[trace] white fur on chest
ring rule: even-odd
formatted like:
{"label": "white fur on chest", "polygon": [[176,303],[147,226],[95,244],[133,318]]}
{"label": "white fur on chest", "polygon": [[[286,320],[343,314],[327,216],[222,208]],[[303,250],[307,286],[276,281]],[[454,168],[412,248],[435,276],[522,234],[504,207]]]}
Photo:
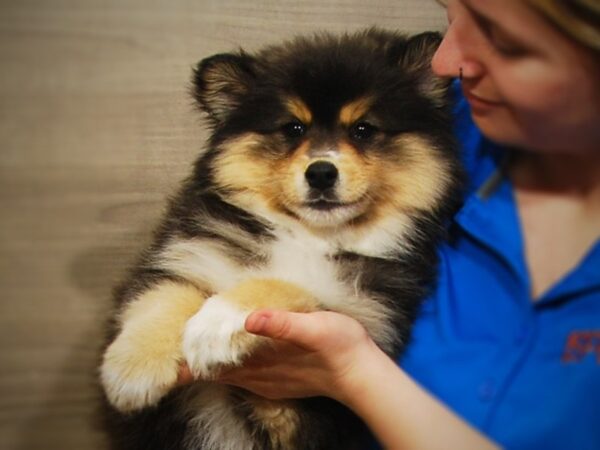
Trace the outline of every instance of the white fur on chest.
{"label": "white fur on chest", "polygon": [[264,258],[264,263],[257,265],[243,264],[233,256],[225,245],[213,239],[172,239],[156,257],[152,263],[154,267],[169,271],[209,290],[208,295],[221,293],[250,278],[274,278],[293,283],[306,290],[319,300],[323,308],[347,314],[359,320],[367,329],[376,342],[384,348],[389,347],[396,337],[396,331],[389,320],[391,312],[390,306],[383,302],[376,301],[358,288],[358,272],[355,280],[341,280],[338,263],[331,257],[338,251],[340,238],[335,243],[330,240],[317,237],[303,230],[288,230],[278,230],[274,238],[255,246]]}
{"label": "white fur on chest", "polygon": [[222,292],[249,278],[275,278],[296,284],[308,290],[326,304],[331,301],[335,302],[340,296],[348,293],[339,279],[337,265],[330,257],[335,251],[331,244],[324,240],[306,233],[287,231],[281,231],[276,234],[275,238],[264,243],[261,251],[266,257],[266,263],[259,266],[248,266],[241,264],[232,256],[224,245],[210,239],[174,239],[165,247],[153,264],[160,268],[167,270],[201,285],[208,285],[214,293]]}
{"label": "white fur on chest", "polygon": [[341,297],[348,294],[348,289],[339,279],[338,266],[332,257],[336,250],[330,243],[320,238],[304,233],[282,231],[276,235],[276,239],[270,244],[270,257],[266,266],[251,272],[248,276],[262,278],[275,278],[298,285],[310,292],[326,306],[334,306],[330,303],[337,303]]}

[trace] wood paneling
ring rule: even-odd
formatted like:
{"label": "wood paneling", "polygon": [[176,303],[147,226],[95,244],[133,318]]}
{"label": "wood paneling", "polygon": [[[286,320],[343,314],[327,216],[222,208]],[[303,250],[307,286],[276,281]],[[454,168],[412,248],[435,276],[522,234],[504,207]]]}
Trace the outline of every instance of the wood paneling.
{"label": "wood paneling", "polygon": [[187,172],[206,135],[187,92],[191,68],[200,58],[242,46],[251,49],[297,34],[323,29],[335,31],[351,30],[374,24],[413,32],[444,27],[444,11],[432,0],[321,1],[163,0],[0,0],[0,449],[32,450],[106,449],[106,442],[94,423],[96,367],[97,353],[112,287],[144,244],[164,205],[164,201]]}

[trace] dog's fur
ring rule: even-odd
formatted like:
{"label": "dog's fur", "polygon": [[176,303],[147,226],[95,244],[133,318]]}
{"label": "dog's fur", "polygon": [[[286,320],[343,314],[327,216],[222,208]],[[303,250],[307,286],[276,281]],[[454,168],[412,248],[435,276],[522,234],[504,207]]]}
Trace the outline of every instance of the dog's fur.
{"label": "dog's fur", "polygon": [[339,37],[323,34],[295,40],[251,55],[243,52],[217,55],[201,61],[194,74],[194,96],[213,128],[207,150],[198,158],[193,173],[174,200],[152,243],[116,295],[118,311],[101,366],[101,382],[113,411],[113,425],[119,448],[147,450],[186,449],[360,449],[359,424],[347,410],[330,400],[269,401],[241,390],[203,381],[187,387],[176,387],[179,367],[185,360],[196,377],[209,381],[224,367],[238,365],[259,346],[269,343],[244,331],[244,320],[252,310],[265,307],[298,311],[331,310],[348,314],[362,323],[378,345],[390,355],[397,355],[409,338],[410,324],[436,273],[436,244],[458,197],[459,171],[446,103],[447,82],[433,76],[428,65],[440,39],[436,33],[427,33],[411,37],[375,29]]}

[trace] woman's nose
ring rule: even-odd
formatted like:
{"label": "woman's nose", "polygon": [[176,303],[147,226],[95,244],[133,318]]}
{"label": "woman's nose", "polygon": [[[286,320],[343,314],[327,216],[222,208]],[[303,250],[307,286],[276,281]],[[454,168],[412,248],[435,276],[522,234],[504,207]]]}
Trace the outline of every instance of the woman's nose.
{"label": "woman's nose", "polygon": [[459,77],[460,57],[456,45],[455,40],[449,28],[432,59],[431,64],[432,69],[435,74],[441,77]]}
{"label": "woman's nose", "polygon": [[457,17],[449,26],[440,45],[433,57],[431,63],[433,72],[437,75],[443,77],[458,77],[462,74],[462,78],[476,78],[480,77],[484,74],[485,70],[480,57],[480,46],[477,40],[477,30],[473,29],[469,30],[467,21],[462,18]]}

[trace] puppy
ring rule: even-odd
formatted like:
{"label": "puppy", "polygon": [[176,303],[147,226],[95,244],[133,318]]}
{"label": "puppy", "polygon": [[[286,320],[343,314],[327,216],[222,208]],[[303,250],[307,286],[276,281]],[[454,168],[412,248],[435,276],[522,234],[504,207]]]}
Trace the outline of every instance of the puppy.
{"label": "puppy", "polygon": [[[441,40],[435,32],[411,37],[374,29],[337,37],[323,33],[267,48],[253,55],[242,52],[216,55],[200,62],[194,73],[193,94],[213,130],[205,152],[199,156],[191,175],[173,200],[150,245],[116,295],[117,311],[101,366],[101,382],[111,410],[116,447],[129,449],[325,450],[361,448],[362,427],[354,416],[337,403],[323,398],[288,401],[270,401],[239,389],[209,382],[224,368],[239,365],[260,346],[269,345],[267,340],[247,333],[243,323],[250,312],[265,307],[297,311],[333,310],[352,316],[364,325],[376,343],[391,356],[397,356],[409,338],[411,322],[436,273],[436,245],[459,197],[460,173],[446,102],[448,83],[430,73],[430,58]],[[188,387],[177,387],[178,369],[185,361],[199,381]]]}

